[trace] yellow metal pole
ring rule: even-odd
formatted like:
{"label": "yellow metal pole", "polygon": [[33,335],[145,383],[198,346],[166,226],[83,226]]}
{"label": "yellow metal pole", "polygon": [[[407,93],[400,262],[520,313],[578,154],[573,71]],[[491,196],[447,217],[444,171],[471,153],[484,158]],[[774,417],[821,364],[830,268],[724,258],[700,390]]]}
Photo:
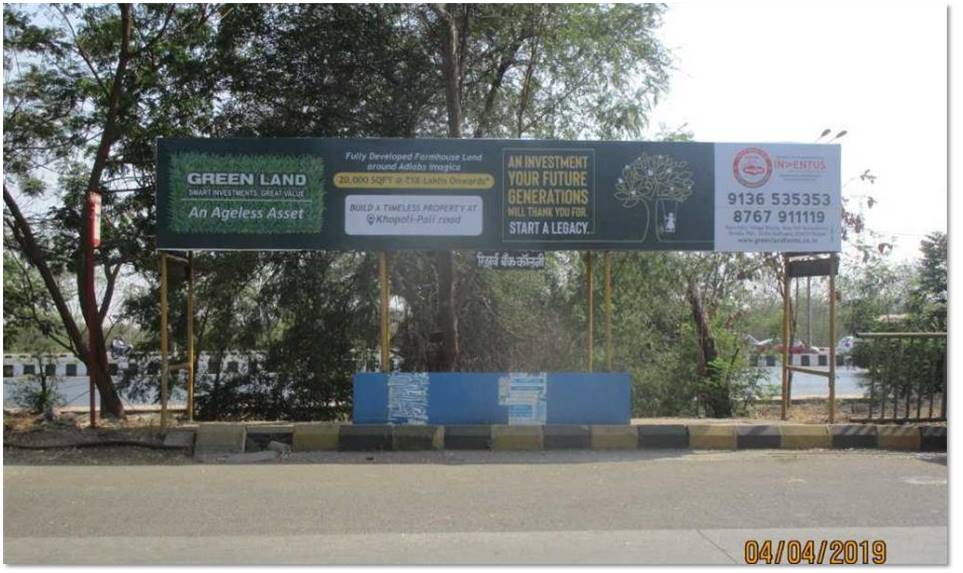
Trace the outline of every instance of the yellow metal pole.
{"label": "yellow metal pole", "polygon": [[382,250],[379,255],[380,303],[380,317],[381,321],[380,330],[381,370],[384,372],[390,372],[390,328],[389,305],[389,279],[387,257],[387,253]]}
{"label": "yellow metal pole", "polygon": [[168,323],[167,262],[165,253],[161,253],[159,262],[160,268],[161,325],[160,339],[161,351],[161,378],[160,382],[161,406],[161,428],[166,430],[167,424],[167,389],[169,372],[168,351]]}
{"label": "yellow metal pole", "polygon": [[187,329],[187,369],[188,373],[187,404],[187,417],[189,422],[193,422],[194,404],[195,368],[194,367],[194,344],[195,340],[194,335],[194,276],[193,253],[191,250],[188,254],[187,276],[188,274]]}
{"label": "yellow metal pole", "polygon": [[606,251],[604,255],[604,272],[605,276],[604,293],[605,317],[606,361],[606,369],[611,372],[613,368],[612,334],[611,329],[612,299],[612,289],[611,268],[612,256],[610,251]]}
{"label": "yellow metal pole", "polygon": [[829,280],[829,290],[830,294],[829,309],[829,324],[830,338],[829,343],[830,347],[829,352],[829,423],[834,423],[835,411],[835,385],[836,379],[835,375],[836,367],[836,296],[835,283],[837,255],[833,254],[830,259],[831,265]]}
{"label": "yellow metal pole", "polygon": [[586,267],[588,318],[588,322],[587,326],[588,330],[587,334],[588,342],[588,372],[592,372],[594,364],[594,306],[593,287],[594,283],[593,276],[593,257],[591,251],[586,251]]}
{"label": "yellow metal pole", "polygon": [[784,255],[783,260],[784,272],[783,289],[784,303],[783,307],[782,366],[782,393],[781,416],[781,420],[787,420],[788,412],[788,378],[789,372],[788,368],[789,364],[789,328],[790,306],[789,300],[790,294],[789,261],[788,255]]}

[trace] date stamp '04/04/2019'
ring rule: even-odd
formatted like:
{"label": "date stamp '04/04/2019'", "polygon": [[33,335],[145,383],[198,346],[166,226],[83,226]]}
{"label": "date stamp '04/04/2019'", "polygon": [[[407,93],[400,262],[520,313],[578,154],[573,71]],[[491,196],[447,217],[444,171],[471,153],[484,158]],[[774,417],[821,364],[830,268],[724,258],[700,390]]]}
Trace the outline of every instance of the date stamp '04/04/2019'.
{"label": "date stamp '04/04/2019'", "polygon": [[787,564],[791,565],[802,564],[837,564],[841,565],[870,564],[881,565],[886,563],[887,555],[886,542],[881,540],[830,539],[816,540],[756,540],[750,539],[744,543],[744,562],[749,565],[760,564]]}

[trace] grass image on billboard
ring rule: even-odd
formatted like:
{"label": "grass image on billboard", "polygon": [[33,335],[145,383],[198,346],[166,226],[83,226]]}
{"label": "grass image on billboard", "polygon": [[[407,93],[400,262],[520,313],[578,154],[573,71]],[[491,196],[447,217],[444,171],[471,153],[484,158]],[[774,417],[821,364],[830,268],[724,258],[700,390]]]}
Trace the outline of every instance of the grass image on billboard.
{"label": "grass image on billboard", "polygon": [[274,234],[319,233],[322,227],[324,204],[324,163],[321,157],[309,155],[229,155],[194,152],[172,154],[170,166],[170,187],[168,228],[178,233],[209,233]]}

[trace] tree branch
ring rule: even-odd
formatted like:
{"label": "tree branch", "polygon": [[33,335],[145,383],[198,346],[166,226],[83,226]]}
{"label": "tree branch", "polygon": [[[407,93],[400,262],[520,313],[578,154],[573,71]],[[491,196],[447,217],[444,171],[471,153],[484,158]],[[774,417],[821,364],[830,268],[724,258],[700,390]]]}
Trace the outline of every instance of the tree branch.
{"label": "tree branch", "polygon": [[79,353],[86,354],[86,349],[81,332],[68,307],[62,291],[53,274],[30,226],[12,195],[4,183],[3,191],[5,204],[13,219],[12,229],[14,237],[23,253],[40,274],[47,289],[51,296],[70,339]]}
{"label": "tree branch", "polygon": [[440,20],[441,26],[441,46],[442,68],[445,87],[448,116],[448,136],[452,138],[462,138],[462,115],[461,100],[459,92],[459,75],[458,28],[456,22],[444,5],[434,3],[431,7]]}
{"label": "tree branch", "polygon": [[148,51],[163,37],[175,11],[176,4],[170,4],[163,23],[159,31],[142,45],[139,49],[134,52],[133,56],[138,56],[142,53]]}
{"label": "tree branch", "polygon": [[500,60],[493,79],[486,94],[485,101],[482,113],[479,119],[478,126],[474,133],[474,138],[479,138],[483,137],[491,120],[491,114],[493,110],[497,93],[501,86],[505,75],[515,62],[515,55],[520,48],[521,44],[521,39],[512,46],[510,52],[503,54]]}
{"label": "tree branch", "polygon": [[112,299],[113,294],[115,290],[116,281],[123,263],[118,262],[111,271],[109,266],[106,262],[103,267],[107,283],[106,287],[98,314],[100,321],[104,321]]}
{"label": "tree branch", "polygon": [[519,99],[519,106],[516,112],[516,137],[521,137],[525,130],[524,125],[524,115],[527,109],[531,92],[531,87],[538,56],[538,41],[533,41],[530,50],[530,55],[524,76],[522,88]]}
{"label": "tree branch", "polygon": [[[121,4],[121,40],[120,53],[111,88],[108,108],[104,127],[87,184],[87,197],[96,192],[100,186],[102,174],[108,160],[122,95],[124,75],[131,55],[129,47],[132,28],[131,9],[130,4]],[[98,325],[102,324],[102,318],[97,308],[96,296],[91,300],[86,300],[84,285],[87,279],[94,280],[87,276],[87,268],[84,259],[87,255],[81,255],[77,274],[78,282],[78,291],[88,328],[93,328],[95,320]],[[86,224],[81,224],[80,245],[86,245],[89,240],[89,230]],[[85,203],[84,212],[87,216],[88,207]]]}
{"label": "tree branch", "polygon": [[[72,347],[68,340],[65,340],[50,329],[49,320],[39,315],[38,310],[39,304],[28,304],[29,312],[29,316],[17,315],[22,320],[28,320],[33,322],[41,331],[46,336],[62,347],[72,353],[76,353],[76,349]],[[13,257],[13,259],[21,271],[23,277],[24,285],[28,294],[28,300],[33,301],[39,301],[41,300],[33,281],[23,260],[19,257]]]}
{"label": "tree branch", "polygon": [[75,31],[69,19],[66,14],[58,4],[54,6],[60,14],[71,34],[75,48],[93,75],[95,80],[105,95],[109,95],[107,87],[97,71],[85,49],[80,45]]}

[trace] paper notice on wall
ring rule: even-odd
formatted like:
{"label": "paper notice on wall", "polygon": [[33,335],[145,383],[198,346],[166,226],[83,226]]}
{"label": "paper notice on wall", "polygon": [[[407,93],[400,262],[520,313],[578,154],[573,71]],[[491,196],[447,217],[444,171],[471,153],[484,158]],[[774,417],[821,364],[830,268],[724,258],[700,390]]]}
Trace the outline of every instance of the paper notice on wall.
{"label": "paper notice on wall", "polygon": [[429,377],[428,373],[393,373],[388,376],[388,423],[395,424],[424,425],[428,420],[428,399]]}
{"label": "paper notice on wall", "polygon": [[547,373],[512,373],[499,379],[499,405],[508,406],[508,424],[513,425],[536,425],[545,423],[547,416]]}

